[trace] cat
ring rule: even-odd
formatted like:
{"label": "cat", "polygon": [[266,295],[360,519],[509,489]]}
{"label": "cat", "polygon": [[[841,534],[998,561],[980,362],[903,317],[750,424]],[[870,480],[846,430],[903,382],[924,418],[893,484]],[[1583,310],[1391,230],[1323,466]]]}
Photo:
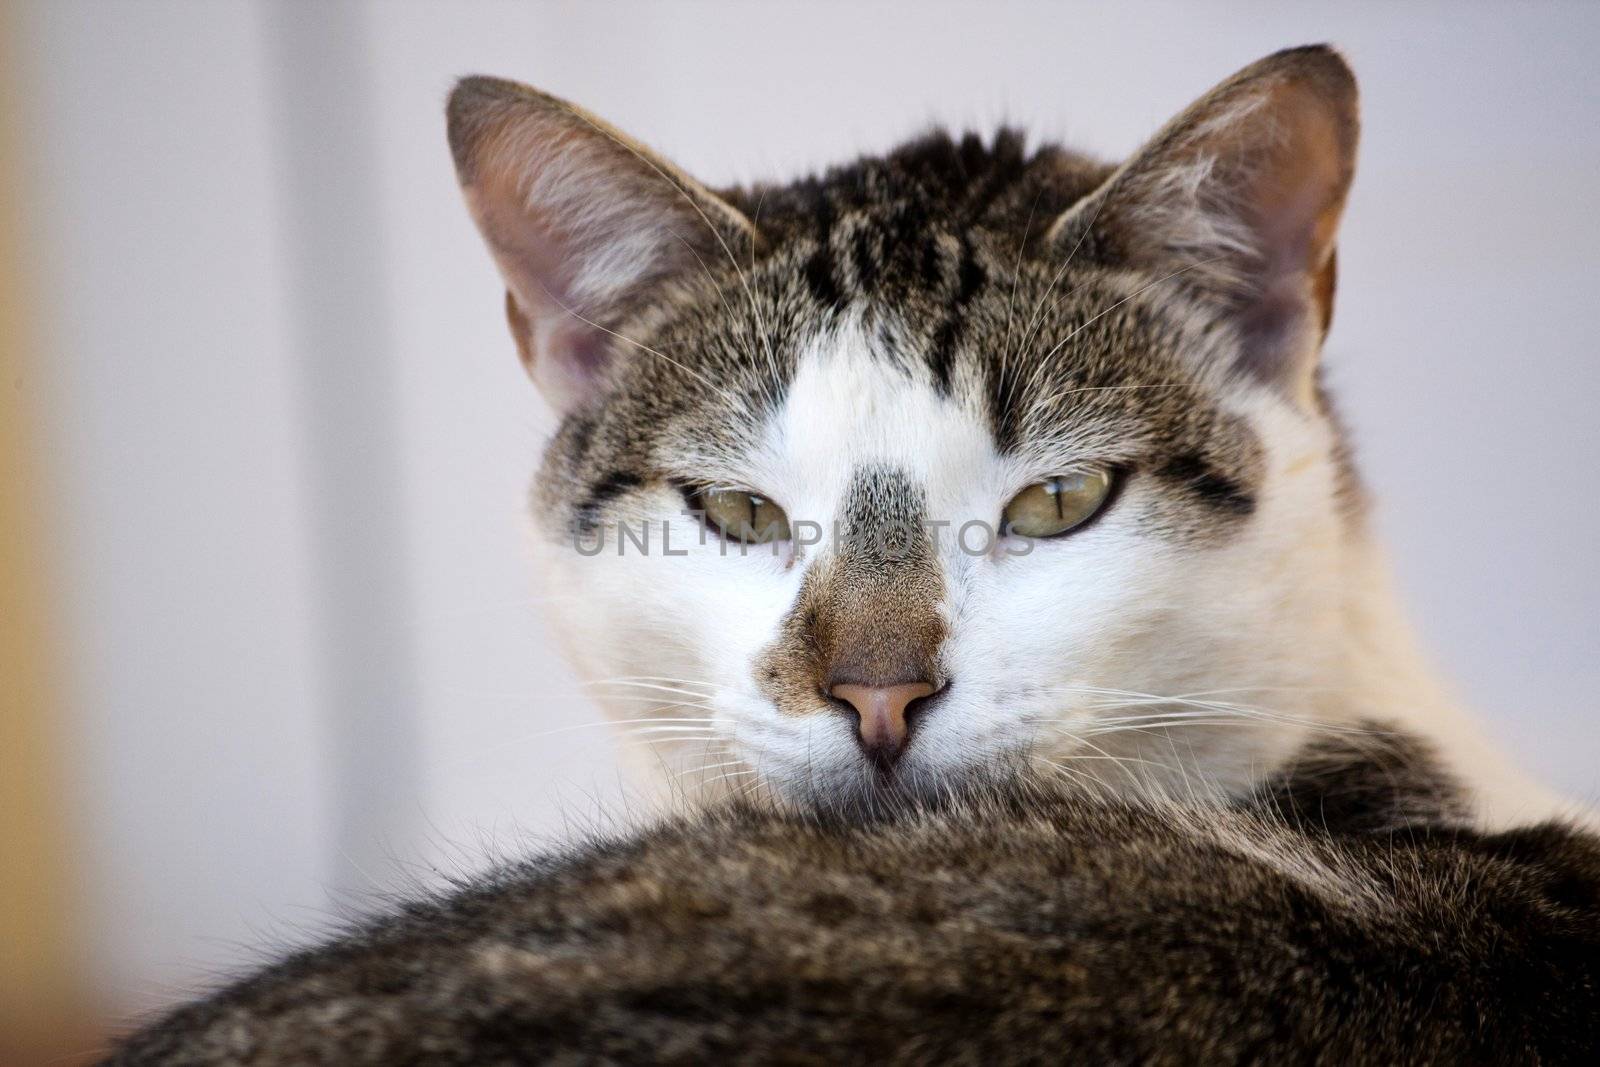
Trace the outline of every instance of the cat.
{"label": "cat", "polygon": [[177,1010],[126,1041],[108,1061],[126,1067],[637,1062],[880,1063],[1592,1063],[1600,1047],[1600,838],[1554,823],[1494,834],[1473,829],[1459,788],[1417,740],[1379,732],[1314,741],[1245,800],[1223,807],[1097,797],[1068,778],[989,777],[943,803],[911,792],[831,800],[820,810],[736,803],[506,867],[436,900],[418,900]]}
{"label": "cat", "polygon": [[1246,793],[1308,738],[1404,707],[1403,728],[1429,738],[1473,788],[1476,817],[1495,827],[1558,810],[1559,802],[1515,772],[1420,660],[1369,529],[1367,500],[1320,373],[1318,355],[1333,314],[1337,229],[1354,173],[1358,134],[1357,83],[1335,50],[1318,45],[1274,53],[1213,88],[1119,166],[1003,130],[990,139],[935,134],[794,182],[715,191],[581,108],[517,83],[476,76],[461,80],[447,103],[449,143],[467,204],[505,279],[507,320],[524,365],[560,418],[531,492],[537,561],[562,643],[608,714],[676,754],[679,777],[708,765],[735,769],[687,779],[771,785],[794,798],[937,792],[1013,757],[1065,763],[1113,788]]}

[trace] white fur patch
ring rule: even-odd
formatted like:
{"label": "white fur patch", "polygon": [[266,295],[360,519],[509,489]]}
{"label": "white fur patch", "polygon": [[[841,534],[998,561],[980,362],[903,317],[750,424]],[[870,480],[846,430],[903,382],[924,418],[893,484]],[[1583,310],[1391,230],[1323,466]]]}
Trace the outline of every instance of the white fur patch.
{"label": "white fur patch", "polygon": [[[938,538],[948,636],[942,651],[950,688],[919,722],[900,767],[925,783],[1018,757],[1105,790],[1187,800],[1245,790],[1321,731],[1356,731],[1356,719],[1404,705],[1409,726],[1454,751],[1455,720],[1444,704],[1422,700],[1424,676],[1403,642],[1377,649],[1351,636],[1352,627],[1389,616],[1369,546],[1336,512],[1332,430],[1270,390],[1240,385],[1224,405],[1254,428],[1264,446],[1266,470],[1254,515],[1223,541],[1189,543],[1165,537],[1137,521],[1147,495],[1175,491],[1154,478],[1133,476],[1114,508],[1079,535],[1035,543],[1026,555],[963,551],[952,532],[971,518],[995,524],[1011,495],[1058,472],[997,451],[982,416],[874,353],[869,335],[849,322],[805,351],[784,405],[741,471],[719,471],[728,483],[762,491],[798,520],[831,528],[857,470],[868,465],[893,467],[925,491],[930,520],[948,523]],[[620,720],[660,717],[650,753],[677,748],[682,788],[722,773],[801,791],[860,781],[866,767],[849,722],[819,702],[818,715],[781,714],[758,689],[754,670],[824,546],[738,549],[703,537],[674,492],[641,495],[630,519],[652,521],[652,550],[583,556],[547,536],[540,539],[565,635],[607,709]],[[664,555],[658,534],[664,521],[678,555]],[[1089,452],[1053,462],[1095,462]],[[1321,883],[1327,871],[1296,872]]]}

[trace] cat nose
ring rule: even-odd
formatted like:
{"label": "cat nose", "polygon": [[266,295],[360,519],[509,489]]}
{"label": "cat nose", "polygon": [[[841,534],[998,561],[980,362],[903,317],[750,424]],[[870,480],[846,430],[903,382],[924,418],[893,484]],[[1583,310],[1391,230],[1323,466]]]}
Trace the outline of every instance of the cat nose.
{"label": "cat nose", "polygon": [[858,721],[858,739],[865,753],[882,767],[888,767],[897,759],[905,747],[908,733],[908,718],[916,711],[915,704],[937,692],[940,687],[926,681],[914,681],[890,685],[871,685],[852,683],[836,683],[827,688],[828,695],[854,708]]}

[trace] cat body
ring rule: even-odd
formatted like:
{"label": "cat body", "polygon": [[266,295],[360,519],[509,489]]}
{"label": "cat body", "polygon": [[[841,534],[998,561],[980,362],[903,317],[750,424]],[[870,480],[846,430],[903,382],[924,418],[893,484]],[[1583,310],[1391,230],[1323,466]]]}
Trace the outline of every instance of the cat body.
{"label": "cat body", "polygon": [[1225,808],[1181,802],[1124,803],[1055,780],[992,780],[953,800],[811,810],[749,804],[723,806],[502,869],[439,899],[415,902],[175,1012],[127,1042],[109,1062],[134,1067],[257,1064],[768,1063],[1590,1063],[1600,1046],[1600,840],[1555,824],[1489,835],[1466,826],[1464,798],[1413,742],[1377,734],[1356,745],[1316,743],[1246,802]]}
{"label": "cat body", "polygon": [[646,762],[677,749],[679,773],[715,765],[805,798],[936,792],[1011,759],[1066,763],[1109,788],[1247,792],[1311,737],[1405,707],[1401,728],[1426,736],[1468,781],[1485,824],[1508,825],[1560,806],[1510,768],[1422,665],[1369,531],[1366,499],[1317,365],[1332,313],[1337,225],[1354,170],[1358,114],[1354,78],[1334,51],[1317,46],[1277,53],[1216,87],[1119,167],[1004,131],[990,139],[937,134],[798,182],[714,191],[582,109],[512,82],[467,78],[450,98],[449,137],[465,196],[507,282],[507,313],[523,362],[561,416],[532,493],[538,567],[564,644],[607,712],[651,737]]}

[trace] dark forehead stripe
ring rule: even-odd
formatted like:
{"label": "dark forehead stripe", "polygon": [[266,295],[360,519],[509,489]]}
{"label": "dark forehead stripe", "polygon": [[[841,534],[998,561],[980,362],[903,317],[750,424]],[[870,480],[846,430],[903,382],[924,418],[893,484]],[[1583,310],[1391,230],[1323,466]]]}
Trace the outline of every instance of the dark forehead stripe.
{"label": "dark forehead stripe", "polygon": [[925,205],[906,200],[877,212],[858,210],[836,219],[805,262],[802,272],[811,295],[824,313],[850,303],[868,310],[893,310],[912,319],[914,329],[958,315],[986,278],[973,254],[971,238],[964,230],[949,228],[942,219],[928,213]]}
{"label": "dark forehead stripe", "polygon": [[[722,195],[753,217],[759,212],[761,228],[779,237],[826,238],[834,220],[846,213],[863,210],[880,211],[898,205],[916,204],[915,212],[898,216],[901,227],[915,227],[920,217],[942,219],[947,225],[966,226],[995,222],[991,213],[1006,202],[1014,189],[1027,184],[1030,199],[1041,186],[1069,176],[1059,173],[1061,163],[1075,158],[1055,147],[1044,147],[1029,154],[1020,131],[1001,129],[989,144],[972,132],[956,141],[945,132],[934,132],[899,147],[885,156],[868,156],[787,185],[725,190]],[[1073,188],[1061,190],[1065,198],[1050,197],[1057,210],[1088,189],[1073,181]]]}
{"label": "dark forehead stripe", "polygon": [[818,184],[807,190],[813,203],[814,233],[816,248],[806,260],[803,269],[803,276],[813,298],[826,311],[832,311],[846,302],[832,260],[830,242],[837,214],[830,191],[827,187]]}
{"label": "dark forehead stripe", "polygon": [[[810,249],[799,270],[809,294],[825,313],[857,301],[902,301],[915,289],[948,303],[965,304],[983,279],[974,262],[964,258],[954,271],[946,247],[952,234],[965,235],[973,227],[1009,228],[1016,201],[1037,202],[1050,187],[1060,184],[1059,149],[1045,148],[1029,154],[1022,133],[1003,128],[989,142],[972,132],[957,140],[941,132],[929,134],[883,157],[868,157],[786,187],[727,191],[728,199],[752,212],[759,204],[764,230],[771,230],[772,244],[780,247],[786,239],[803,239]],[[1051,207],[1081,195],[1081,188],[1050,195]]]}
{"label": "dark forehead stripe", "polygon": [[644,484],[644,479],[639,474],[622,470],[612,470],[606,472],[590,483],[585,496],[574,512],[574,521],[578,530],[585,534],[593,533],[599,526],[603,512],[607,505],[623,494]]}
{"label": "dark forehead stripe", "polygon": [[928,355],[929,364],[937,389],[941,395],[949,395],[953,363],[956,347],[960,344],[966,329],[967,320],[966,311],[987,280],[987,275],[977,258],[971,238],[964,233],[960,239],[954,289],[943,321],[935,331]]}
{"label": "dark forehead stripe", "polygon": [[880,265],[883,259],[883,235],[875,227],[868,225],[857,225],[853,230],[850,243],[851,259],[857,287],[863,292],[871,292],[877,287]]}
{"label": "dark forehead stripe", "polygon": [[1238,481],[1211,466],[1203,456],[1191,453],[1174,457],[1157,469],[1157,475],[1185,489],[1203,503],[1220,511],[1241,516],[1249,515],[1255,510],[1256,502],[1254,494]]}

